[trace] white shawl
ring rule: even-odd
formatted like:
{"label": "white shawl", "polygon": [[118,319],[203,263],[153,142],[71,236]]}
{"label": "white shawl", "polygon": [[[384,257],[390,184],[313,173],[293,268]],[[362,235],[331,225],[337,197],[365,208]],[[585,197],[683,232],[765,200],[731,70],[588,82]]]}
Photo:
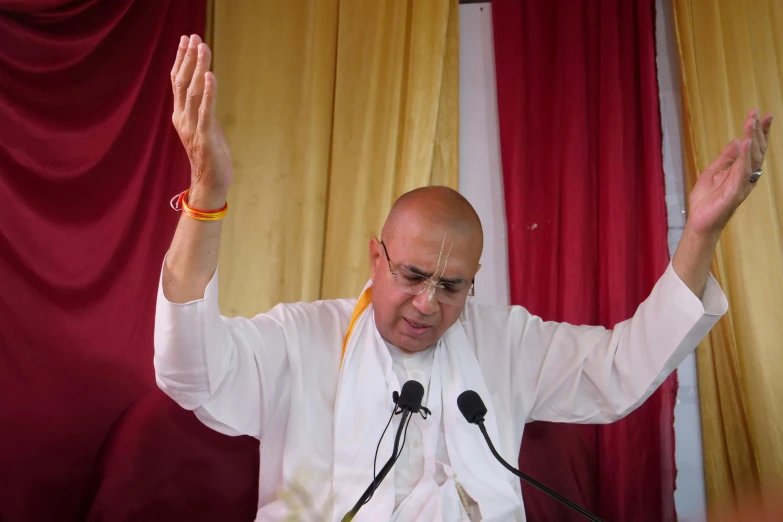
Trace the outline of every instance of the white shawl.
{"label": "white shawl", "polygon": [[[418,423],[422,431],[425,459],[423,476],[411,494],[395,511],[394,467],[355,518],[356,522],[389,520],[412,521],[468,521],[456,487],[456,481],[478,505],[484,521],[525,521],[522,500],[514,486],[517,480],[494,459],[477,427],[467,423],[457,408],[457,396],[464,391],[471,388],[488,401],[490,396],[479,365],[461,323],[457,321],[440,340],[435,348],[427,406],[433,414],[425,420],[416,416],[410,421]],[[357,303],[347,335],[335,409],[334,460],[332,483],[334,503],[333,520],[339,522],[372,481],[372,465],[378,441],[391,413],[392,392],[402,387],[392,369],[391,355],[376,328],[371,300],[372,287],[368,285]],[[441,487],[434,480],[436,468],[435,456],[441,417],[444,425],[449,465],[442,465],[448,479]],[[388,429],[378,451],[378,470],[391,456],[395,430]],[[497,424],[491,408],[484,423],[493,442],[499,440]]]}

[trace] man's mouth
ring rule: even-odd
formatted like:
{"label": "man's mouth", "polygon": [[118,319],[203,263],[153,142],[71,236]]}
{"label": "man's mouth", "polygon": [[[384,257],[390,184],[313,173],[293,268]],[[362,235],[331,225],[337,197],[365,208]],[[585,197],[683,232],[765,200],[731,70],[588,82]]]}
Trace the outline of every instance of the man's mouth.
{"label": "man's mouth", "polygon": [[422,332],[427,330],[428,329],[432,326],[424,323],[421,323],[405,318],[404,317],[405,322],[416,331]]}

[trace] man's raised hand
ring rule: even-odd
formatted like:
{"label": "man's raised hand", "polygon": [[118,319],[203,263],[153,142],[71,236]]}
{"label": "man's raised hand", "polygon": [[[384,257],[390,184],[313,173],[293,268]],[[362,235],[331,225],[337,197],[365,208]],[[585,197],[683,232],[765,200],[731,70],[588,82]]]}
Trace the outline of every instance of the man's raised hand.
{"label": "man's raised hand", "polygon": [[756,185],[751,179],[751,173],[761,168],[768,145],[768,138],[772,122],[772,115],[768,114],[760,120],[758,111],[754,109],[748,113],[744,127],[744,139],[730,142],[716,160],[700,175],[691,192],[689,199],[690,206],[689,211],[688,227],[700,235],[717,239],[731,216],[747,197]]}
{"label": "man's raised hand", "polygon": [[193,207],[204,209],[217,209],[224,205],[233,177],[232,161],[229,149],[222,131],[215,117],[215,107],[217,84],[216,76],[209,71],[211,60],[211,51],[208,45],[202,42],[198,35],[182,36],[171,73],[171,79],[174,98],[174,106],[172,120],[189,158],[191,166],[191,185],[188,200]]}

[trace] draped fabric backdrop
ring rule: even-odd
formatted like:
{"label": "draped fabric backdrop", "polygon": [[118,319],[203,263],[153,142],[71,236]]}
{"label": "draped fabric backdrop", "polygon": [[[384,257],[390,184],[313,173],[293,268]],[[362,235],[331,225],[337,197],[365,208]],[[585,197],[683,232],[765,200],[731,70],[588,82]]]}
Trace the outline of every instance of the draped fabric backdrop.
{"label": "draped fabric backdrop", "polygon": [[[654,40],[654,0],[636,2],[569,0],[551,3],[511,0],[494,0],[493,9],[500,132],[508,232],[511,299],[546,319],[610,327],[631,316],[666,268],[668,260],[666,216]],[[675,521],[673,494],[674,487],[673,414],[677,378],[671,377],[642,407],[620,422],[602,427],[532,423],[526,428],[520,461],[521,469],[611,521]],[[523,485],[530,520],[582,520],[543,494]]]}
{"label": "draped fabric backdrop", "polygon": [[730,300],[728,314],[710,333],[697,353],[708,504],[731,502],[756,487],[783,488],[783,388],[783,323],[780,319],[783,308],[783,178],[783,140],[780,127],[783,110],[783,41],[779,27],[783,26],[783,4],[774,1],[742,3],[729,0],[707,0],[696,2],[675,0],[675,20],[682,72],[687,185],[691,188],[698,175],[732,138],[741,137],[747,110],[754,107],[776,114],[762,178],[745,204],[736,212],[722,236],[712,270]]}
{"label": "draped fabric backdrop", "polygon": [[394,198],[413,188],[433,184],[456,187],[458,178],[458,9],[457,0],[421,0],[409,1],[326,0],[317,2],[282,2],[247,0],[214,0],[215,71],[218,77],[218,116],[225,128],[235,165],[235,182],[229,197],[232,209],[225,224],[220,257],[221,311],[228,315],[255,315],[280,302],[357,296],[369,277],[368,241],[378,234]]}
{"label": "draped fabric backdrop", "polygon": [[[87,0],[31,2],[0,0],[0,384],[0,520],[248,520],[256,509],[258,442],[224,437],[207,429],[155,389],[152,362],[152,326],[160,267],[179,215],[168,207],[169,199],[189,184],[188,161],[171,124],[172,100],[168,76],[180,34],[205,33],[205,0],[149,2]],[[366,247],[397,194],[428,183],[457,186],[458,13],[456,0],[283,2],[211,1],[209,41],[215,46],[215,69],[219,79],[218,111],[233,150],[237,174],[222,244],[221,296],[224,313],[256,314],[281,301],[357,295],[369,274]]]}
{"label": "draped fabric backdrop", "polygon": [[[162,260],[179,216],[169,207],[169,199],[189,183],[189,164],[171,123],[172,100],[169,74],[180,35],[204,31],[206,9],[203,1],[52,1],[44,2],[0,1],[0,390],[0,521],[80,521],[89,520],[129,520],[117,510],[124,506],[136,511],[135,520],[160,520],[154,511],[163,499],[179,515],[194,521],[192,507],[200,508],[224,493],[228,501],[257,486],[251,481],[239,488],[241,473],[219,474],[223,467],[253,465],[252,455],[235,458],[238,441],[212,437],[188,412],[175,408],[156,389],[152,367],[155,299]],[[105,499],[115,515],[94,508],[93,499],[107,491],[106,474],[92,474],[99,463],[113,463],[106,472],[115,477]],[[223,481],[201,490],[203,497],[183,495],[196,476]],[[154,425],[178,437],[152,439]],[[200,468],[206,455],[218,454],[213,468]],[[198,448],[177,464],[169,456]],[[130,426],[133,438],[115,429]],[[152,414],[134,425],[145,408]],[[220,512],[231,520],[231,508]],[[116,432],[121,444],[112,444]]]}

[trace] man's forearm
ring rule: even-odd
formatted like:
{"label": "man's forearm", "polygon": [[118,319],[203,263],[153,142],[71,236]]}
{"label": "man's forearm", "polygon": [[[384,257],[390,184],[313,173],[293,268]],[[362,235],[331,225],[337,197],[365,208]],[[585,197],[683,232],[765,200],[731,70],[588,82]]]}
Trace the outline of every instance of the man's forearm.
{"label": "man's forearm", "polygon": [[[162,283],[164,295],[172,303],[185,303],[203,298],[205,290],[217,267],[222,221],[199,221],[183,214],[178,225],[164,266]],[[216,209],[225,205],[225,195],[208,195],[195,190],[188,200],[192,207],[202,209]]]}
{"label": "man's forearm", "polygon": [[698,234],[687,225],[673,258],[672,263],[674,271],[692,292],[701,300],[709,277],[712,261],[720,234],[706,236]]}
{"label": "man's forearm", "polygon": [[[211,51],[198,35],[181,37],[171,76],[174,104],[172,121],[190,161],[191,169],[191,186],[188,196],[188,203],[194,210],[213,211],[223,207],[233,176],[231,156],[223,133],[215,117],[217,79],[209,70],[211,63]],[[162,284],[164,297],[173,303],[185,303],[203,298],[204,292],[216,269],[222,225],[220,221],[201,221],[182,214],[163,268]]]}

